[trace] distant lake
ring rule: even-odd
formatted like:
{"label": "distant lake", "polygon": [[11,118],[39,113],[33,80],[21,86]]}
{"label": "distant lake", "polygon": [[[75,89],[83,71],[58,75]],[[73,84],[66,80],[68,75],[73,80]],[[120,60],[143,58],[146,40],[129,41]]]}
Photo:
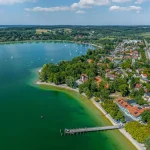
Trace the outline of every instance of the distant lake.
{"label": "distant lake", "polygon": [[5,27],[0,27],[1,28],[7,28]]}
{"label": "distant lake", "polygon": [[49,90],[47,87],[43,87],[30,83],[36,79],[37,77],[36,69],[41,67],[46,63],[52,62],[57,63],[62,60],[70,60],[74,57],[81,55],[85,55],[89,48],[94,49],[91,46],[71,43],[64,43],[53,42],[49,43],[33,43],[0,45],[0,121],[0,150],[71,150],[136,150],[127,139],[122,134],[117,131],[99,132],[73,136],[60,136],[60,129],[69,128],[101,126],[109,125],[110,124],[106,118],[87,100],[81,99],[79,94],[75,93],[71,95],[63,92]]}

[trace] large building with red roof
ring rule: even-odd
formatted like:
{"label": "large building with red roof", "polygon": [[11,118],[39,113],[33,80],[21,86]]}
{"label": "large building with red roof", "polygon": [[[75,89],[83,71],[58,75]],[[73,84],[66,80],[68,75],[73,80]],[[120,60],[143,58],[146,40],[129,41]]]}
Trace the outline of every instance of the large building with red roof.
{"label": "large building with red roof", "polygon": [[116,100],[116,102],[121,109],[122,110],[126,113],[126,115],[130,116],[133,120],[140,120],[141,119],[140,115],[146,110],[145,108],[141,108],[136,106],[133,106],[128,103],[122,99],[120,98]]}

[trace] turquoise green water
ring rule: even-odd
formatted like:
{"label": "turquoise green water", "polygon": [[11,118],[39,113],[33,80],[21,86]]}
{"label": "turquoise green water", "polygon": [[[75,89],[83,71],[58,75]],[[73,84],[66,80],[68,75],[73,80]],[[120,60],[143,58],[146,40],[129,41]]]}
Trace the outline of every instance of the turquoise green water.
{"label": "turquoise green water", "polygon": [[[60,136],[59,130],[65,128],[85,127],[108,125],[109,123],[93,105],[88,101],[80,97],[80,95],[76,93],[67,94],[59,91],[52,91],[47,88],[49,87],[42,87],[34,85],[31,85],[30,81],[34,76],[33,70],[40,67],[47,62],[52,62],[56,63],[62,60],[68,60],[76,56],[86,53],[86,50],[90,47],[86,46],[66,43],[67,45],[63,43],[33,43],[31,44],[0,45],[0,118],[0,150],[71,150],[82,149],[91,150],[132,150],[136,149],[117,131],[114,131],[91,133],[75,136]],[[43,120],[40,116],[44,116]]]}

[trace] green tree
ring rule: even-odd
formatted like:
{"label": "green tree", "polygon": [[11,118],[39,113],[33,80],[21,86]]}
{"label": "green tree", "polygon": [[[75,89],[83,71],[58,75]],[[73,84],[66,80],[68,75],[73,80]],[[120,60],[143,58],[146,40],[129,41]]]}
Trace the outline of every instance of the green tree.
{"label": "green tree", "polygon": [[96,97],[93,99],[97,102],[100,100],[98,99],[100,98]]}
{"label": "green tree", "polygon": [[146,149],[146,150],[150,150],[150,135],[144,142]]}
{"label": "green tree", "polygon": [[149,125],[145,125],[135,121],[136,122],[129,122],[125,124],[125,127],[126,131],[130,133],[134,139],[141,143],[143,143],[150,135],[150,130],[148,126]]}
{"label": "green tree", "polygon": [[129,59],[125,61],[121,64],[122,69],[123,68],[124,69],[131,68],[131,63],[132,63],[131,59]]}
{"label": "green tree", "polygon": [[127,84],[123,84],[119,86],[119,88],[122,94],[122,96],[127,96],[129,93],[129,89]]}
{"label": "green tree", "polygon": [[66,84],[70,87],[74,88],[75,86],[75,79],[71,76],[70,76],[66,78]]}
{"label": "green tree", "polygon": [[150,90],[150,83],[148,83],[147,82],[146,87],[148,90],[149,92]]}
{"label": "green tree", "polygon": [[148,110],[144,111],[141,115],[142,119],[143,122],[147,122],[150,121],[150,110]]}
{"label": "green tree", "polygon": [[114,67],[114,63],[112,62],[110,62],[108,67],[109,69],[113,69]]}

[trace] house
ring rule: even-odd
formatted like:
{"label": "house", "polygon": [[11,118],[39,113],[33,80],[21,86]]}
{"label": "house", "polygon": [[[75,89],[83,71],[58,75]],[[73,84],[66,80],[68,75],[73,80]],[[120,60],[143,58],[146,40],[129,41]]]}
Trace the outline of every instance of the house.
{"label": "house", "polygon": [[105,87],[107,90],[109,88],[109,84],[106,84]]}
{"label": "house", "polygon": [[123,58],[125,59],[131,59],[131,56],[128,55]]}
{"label": "house", "polygon": [[95,79],[97,84],[101,82],[103,80],[98,76],[96,76]]}
{"label": "house", "polygon": [[137,71],[136,72],[139,74],[144,70],[140,68],[139,68],[135,70]]}
{"label": "house", "polygon": [[143,97],[144,99],[145,100],[149,102],[150,102],[150,91],[149,93],[145,93]]}
{"label": "house", "polygon": [[141,85],[137,83],[134,88],[136,90],[140,90],[142,86]]}
{"label": "house", "polygon": [[113,57],[105,57],[111,61],[113,61]]}
{"label": "house", "polygon": [[109,72],[110,72],[110,68],[109,70],[108,68],[104,71]]}
{"label": "house", "polygon": [[110,80],[114,80],[115,79],[115,75],[108,73],[106,73],[105,76],[105,78],[109,78]]}
{"label": "house", "polygon": [[140,75],[136,73],[136,74],[133,75],[133,77],[138,78],[140,78]]}
{"label": "house", "polygon": [[147,74],[141,74],[141,76],[143,79],[147,79]]}
{"label": "house", "polygon": [[145,83],[150,83],[150,79],[149,81],[146,77],[146,79],[144,78],[140,78],[140,82]]}
{"label": "house", "polygon": [[137,52],[136,50],[132,52],[133,57],[134,56],[137,56],[138,58],[138,50]]}
{"label": "house", "polygon": [[93,60],[92,59],[88,59],[87,61],[89,64],[93,62]]}
{"label": "house", "polygon": [[125,114],[129,116],[134,120],[141,120],[140,114],[141,115],[143,113],[145,109],[143,109],[139,107],[130,105],[130,104],[123,100],[123,99],[120,98],[116,100],[116,102],[119,107]]}
{"label": "house", "polygon": [[123,55],[118,56],[122,59],[123,57]]}
{"label": "house", "polygon": [[138,56],[134,56],[133,54],[132,59],[138,59]]}
{"label": "house", "polygon": [[126,69],[127,72],[131,73],[132,71],[132,69],[128,69],[130,68]]}
{"label": "house", "polygon": [[88,80],[88,76],[86,74],[82,74],[80,78],[82,82],[84,82]]}

